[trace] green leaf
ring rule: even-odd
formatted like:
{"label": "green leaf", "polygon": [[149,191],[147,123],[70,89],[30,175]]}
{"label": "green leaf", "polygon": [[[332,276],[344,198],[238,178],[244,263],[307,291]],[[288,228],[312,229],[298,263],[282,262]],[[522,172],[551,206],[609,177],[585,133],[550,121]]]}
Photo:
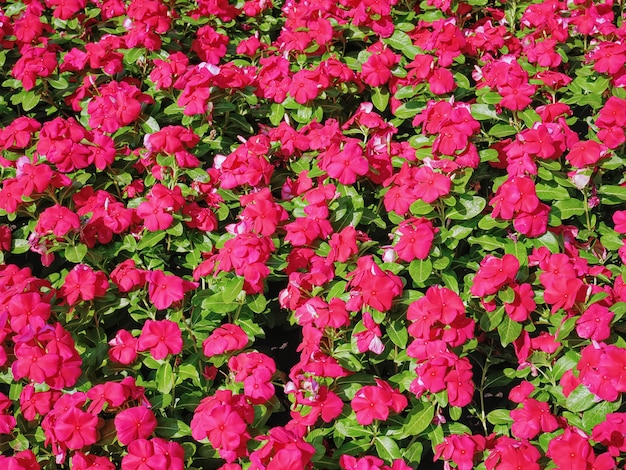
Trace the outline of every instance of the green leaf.
{"label": "green leaf", "polygon": [[469,80],[464,73],[456,72],[458,73],[454,73],[454,80],[459,89],[464,90],[471,90],[472,88],[471,84]]}
{"label": "green leaf", "polygon": [[554,213],[559,219],[564,220],[568,219],[572,217],[582,215],[585,213],[584,202],[580,200],[572,198],[567,198],[569,199],[559,200],[552,204],[552,208]]}
{"label": "green leaf", "polygon": [[414,441],[408,448],[404,450],[403,458],[409,465],[416,466],[420,464],[423,451],[423,444],[419,441]]}
{"label": "green leaf", "polygon": [[49,84],[52,88],[60,90],[64,90],[68,88],[69,84],[67,80],[63,77],[60,77],[56,79],[49,78],[48,81]]}
{"label": "green leaf", "polygon": [[273,103],[270,107],[270,113],[269,118],[272,125],[277,126],[279,125],[283,118],[285,113],[285,109],[281,104],[277,103]]}
{"label": "green leaf", "polygon": [[468,242],[473,245],[480,245],[484,249],[488,251],[492,251],[498,249],[505,249],[505,243],[499,239],[492,236],[484,235],[477,237],[468,237]]}
{"label": "green leaf", "polygon": [[28,240],[19,238],[17,238],[13,240],[13,244],[11,252],[14,254],[22,254],[28,252],[30,249],[30,244]]}
{"label": "green leaf", "polygon": [[65,250],[64,255],[67,261],[78,264],[82,261],[87,253],[88,249],[87,245],[81,244],[73,246],[67,246]]}
{"label": "green leaf", "polygon": [[596,404],[591,408],[589,410],[585,411],[582,418],[583,430],[590,434],[595,426],[606,421],[607,414],[617,412],[621,405],[621,399],[614,402],[602,401]]}
{"label": "green leaf", "polygon": [[142,125],[143,130],[148,134],[155,133],[159,131],[160,131],[160,126],[157,120],[152,116],[150,116]]}
{"label": "green leaf", "polygon": [[590,409],[594,405],[595,401],[595,397],[583,384],[579,384],[569,395],[566,400],[565,407],[569,410],[573,412],[581,412]]}
{"label": "green leaf", "polygon": [[338,231],[349,225],[356,227],[359,223],[363,214],[364,204],[363,196],[359,194],[354,186],[338,185],[338,192],[340,193],[340,197],[335,200],[335,204],[339,207],[334,208],[333,221],[339,223]]}
{"label": "green leaf", "polygon": [[507,286],[505,289],[501,289],[498,293],[498,296],[502,302],[507,303],[512,303],[515,299],[515,293],[511,287]]}
{"label": "green leaf", "polygon": [[[626,187],[622,186],[612,185],[602,185],[598,190],[598,194],[602,196],[608,196],[612,198],[617,199],[621,201],[626,201]],[[604,200],[602,201],[609,204],[616,204],[616,202],[608,202]]]}
{"label": "green leaf", "polygon": [[424,260],[414,260],[410,263],[409,268],[409,274],[417,286],[423,287],[426,281],[432,273],[432,262],[428,258]]}
{"label": "green leaf", "polygon": [[496,228],[505,228],[510,224],[506,221],[495,219],[490,215],[486,215],[480,219],[478,223],[478,227],[483,230],[490,230]]}
{"label": "green leaf", "polygon": [[510,411],[505,409],[497,409],[492,411],[487,414],[487,419],[491,424],[496,425],[502,424],[509,425],[514,421],[510,416]]}
{"label": "green leaf", "polygon": [[502,99],[502,96],[496,92],[488,91],[489,92],[482,93],[478,96],[478,100],[483,103],[494,105],[500,103]]}
{"label": "green leaf", "polygon": [[377,436],[375,440],[375,445],[377,452],[378,456],[389,463],[396,459],[399,459],[403,456],[397,444],[392,438],[384,436]]}
{"label": "green leaf", "polygon": [[460,407],[454,406],[450,406],[448,409],[450,417],[453,421],[457,421],[461,418],[462,414],[462,408]]}
{"label": "green leaf", "polygon": [[560,247],[559,242],[555,235],[549,231],[540,237],[528,240],[532,245],[538,248],[542,247],[546,247],[553,253],[557,253],[560,251]]}
{"label": "green leaf", "polygon": [[470,109],[472,117],[477,120],[481,121],[488,120],[497,120],[501,119],[495,111],[495,107],[487,104],[478,103],[470,104]]}
{"label": "green leaf", "polygon": [[395,99],[402,100],[412,98],[417,92],[417,87],[413,86],[403,86],[398,89],[394,95]]}
{"label": "green leaf", "polygon": [[414,59],[417,54],[421,53],[421,51],[417,46],[413,45],[413,42],[409,35],[397,29],[396,29],[391,37],[382,40],[387,44],[393,48],[403,53],[407,57],[412,60]]}
{"label": "green leaf", "polygon": [[488,134],[495,137],[499,138],[506,137],[517,134],[516,128],[508,124],[499,123],[501,124],[496,124],[490,128]]}
{"label": "green leaf", "polygon": [[171,390],[173,386],[173,372],[172,367],[169,362],[163,362],[159,367],[156,372],[156,383],[158,391],[164,394],[168,394]]}
{"label": "green leaf", "polygon": [[480,328],[484,331],[492,331],[496,329],[502,322],[504,318],[504,314],[505,310],[503,306],[499,306],[495,311],[491,312],[486,312],[482,314],[479,323]]}
{"label": "green leaf", "polygon": [[40,100],[40,96],[36,93],[32,91],[24,92],[21,103],[23,108],[26,112],[31,110],[36,107]]}
{"label": "green leaf", "polygon": [[373,92],[371,98],[374,105],[378,110],[382,112],[386,109],[389,102],[390,95],[389,94],[389,90],[385,87],[376,87]]}
{"label": "green leaf", "polygon": [[354,438],[357,437],[368,436],[372,434],[372,433],[368,428],[361,425],[357,422],[355,416],[349,416],[351,417],[336,420],[334,424],[334,428],[336,433],[344,437]]}
{"label": "green leaf", "polygon": [[222,300],[225,302],[231,302],[235,300],[238,296],[242,290],[244,283],[244,278],[240,277],[236,277],[228,281],[222,288]]}
{"label": "green leaf", "polygon": [[412,118],[425,108],[424,102],[415,99],[405,103],[396,109],[393,114],[398,118],[403,119],[407,119]]}
{"label": "green leaf", "polygon": [[466,194],[460,194],[457,202],[450,212],[446,213],[446,218],[453,220],[469,220],[481,213],[486,205],[486,201],[484,198],[477,196],[473,196]]}
{"label": "green leaf", "polygon": [[148,232],[142,236],[141,240],[137,244],[137,251],[141,251],[147,248],[156,246],[160,241],[164,239],[167,235],[165,231],[157,231],[155,232]]}
{"label": "green leaf", "polygon": [[525,124],[528,128],[532,128],[535,123],[541,122],[541,118],[537,112],[530,108],[528,108],[523,111],[517,113],[519,117],[521,117]]}
{"label": "green leaf", "polygon": [[435,411],[435,407],[434,403],[427,403],[421,402],[416,404],[405,419],[404,432],[407,436],[417,436],[429,427],[434,417]]}
{"label": "green leaf", "polygon": [[537,183],[536,188],[536,194],[538,198],[544,201],[549,202],[557,200],[566,200],[572,198],[566,188],[560,186],[555,182],[552,181],[548,183]]}
{"label": "green leaf", "polygon": [[404,322],[400,320],[392,321],[386,331],[387,334],[393,343],[397,346],[401,348],[405,348],[407,344],[408,340],[408,336],[407,329],[404,324]]}
{"label": "green leaf", "polygon": [[483,162],[498,162],[499,160],[499,155],[497,150],[493,149],[484,149],[479,151],[480,161]]}
{"label": "green leaf", "polygon": [[528,254],[526,246],[521,242],[517,241],[507,240],[505,248],[505,254],[511,254],[515,256],[519,261],[521,266],[527,266],[528,262]]}
{"label": "green leaf", "polygon": [[234,302],[228,302],[224,301],[221,293],[219,293],[208,297],[202,300],[201,305],[201,309],[216,313],[227,313],[233,311],[237,309],[240,303]]}
{"label": "green leaf", "polygon": [[254,300],[249,300],[246,304],[253,312],[258,313],[263,313],[267,306],[267,300],[263,294],[258,294],[252,299]]}
{"label": "green leaf", "polygon": [[170,439],[175,438],[180,438],[190,436],[191,432],[190,428],[187,424],[180,420],[173,418],[165,418],[161,417],[157,419],[157,426],[155,432],[159,437],[168,438]]}
{"label": "green leaf", "polygon": [[520,335],[522,331],[522,325],[512,320],[508,316],[504,316],[503,321],[499,324],[497,328],[500,338],[502,346],[505,347],[515,341]]}
{"label": "green leaf", "polygon": [[421,199],[417,199],[416,201],[411,204],[409,209],[412,214],[417,216],[421,215],[425,215],[431,213],[434,209],[433,205],[427,203]]}

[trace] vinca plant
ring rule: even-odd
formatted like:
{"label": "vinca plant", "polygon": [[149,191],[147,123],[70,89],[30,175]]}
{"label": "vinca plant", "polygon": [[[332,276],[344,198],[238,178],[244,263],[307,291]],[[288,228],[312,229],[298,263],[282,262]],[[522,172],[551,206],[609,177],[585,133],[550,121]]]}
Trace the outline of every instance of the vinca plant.
{"label": "vinca plant", "polygon": [[626,152],[626,12],[622,0],[384,0],[2,0],[0,10],[0,465],[7,469],[238,470],[298,470],[519,469],[606,470],[624,468],[626,453],[626,320]]}

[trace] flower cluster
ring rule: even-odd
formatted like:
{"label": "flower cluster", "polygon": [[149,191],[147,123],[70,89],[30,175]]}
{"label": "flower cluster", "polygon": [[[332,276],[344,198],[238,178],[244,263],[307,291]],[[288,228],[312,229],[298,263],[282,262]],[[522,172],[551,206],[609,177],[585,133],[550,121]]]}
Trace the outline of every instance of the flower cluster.
{"label": "flower cluster", "polygon": [[626,91],[626,8],[613,0],[426,1],[164,0],[8,0],[0,5],[0,60],[3,70],[0,130],[0,463],[13,468],[274,470],[326,468],[400,470],[432,467],[432,461],[457,469],[622,468],[626,459],[625,373],[626,255]]}

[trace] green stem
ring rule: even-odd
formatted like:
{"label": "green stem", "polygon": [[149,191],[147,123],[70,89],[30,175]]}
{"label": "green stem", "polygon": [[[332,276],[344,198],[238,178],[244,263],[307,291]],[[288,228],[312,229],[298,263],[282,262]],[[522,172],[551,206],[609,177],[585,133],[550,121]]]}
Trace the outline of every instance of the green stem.
{"label": "green stem", "polygon": [[587,191],[583,190],[584,201],[584,205],[586,222],[586,226],[589,231],[593,230],[591,223],[590,215],[589,210],[589,205]]}

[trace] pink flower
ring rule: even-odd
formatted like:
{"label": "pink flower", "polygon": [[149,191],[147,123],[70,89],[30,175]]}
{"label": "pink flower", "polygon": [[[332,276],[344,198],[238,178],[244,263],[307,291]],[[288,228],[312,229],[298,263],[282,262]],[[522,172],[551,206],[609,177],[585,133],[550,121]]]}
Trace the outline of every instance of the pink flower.
{"label": "pink flower", "polygon": [[71,231],[80,229],[80,221],[78,215],[67,208],[59,205],[55,205],[44,210],[41,214],[35,230],[38,233],[45,234],[50,232],[59,237],[63,237]]}
{"label": "pink flower", "polygon": [[196,288],[199,284],[195,282],[186,281],[175,275],[166,275],[162,270],[155,270],[148,273],[146,277],[148,284],[149,299],[158,310],[162,310],[168,308],[174,303],[183,299],[185,292]]}
{"label": "pink flower", "polygon": [[510,415],[514,422],[511,428],[512,433],[515,437],[527,439],[532,439],[542,432],[546,433],[556,430],[558,426],[557,420],[550,412],[548,403],[538,401],[530,398],[527,398],[522,401],[522,407],[511,411]]}
{"label": "pink flower", "polygon": [[132,336],[130,332],[122,329],[118,331],[115,337],[108,343],[110,347],[109,354],[110,359],[114,362],[127,365],[133,363],[137,356],[137,348],[138,340]]}
{"label": "pink flower", "polygon": [[64,443],[68,448],[77,450],[95,443],[98,439],[97,426],[98,422],[98,418],[75,407],[71,407],[57,418],[54,423],[54,432],[58,440]]}
{"label": "pink flower", "polygon": [[166,358],[168,354],[179,354],[182,350],[183,342],[180,327],[175,323],[169,320],[153,321],[155,320],[147,320],[142,329],[137,346],[139,351],[143,351],[150,350],[150,353],[154,359],[159,360]]}
{"label": "pink flower", "polygon": [[114,422],[118,440],[122,445],[127,445],[138,439],[144,439],[149,437],[155,429],[157,425],[157,421],[152,411],[143,405],[123,410],[116,415]]}
{"label": "pink flower", "polygon": [[83,264],[78,264],[67,274],[61,289],[61,294],[70,305],[74,305],[80,301],[88,301],[105,295],[109,285],[107,277],[104,273],[99,271],[95,272],[91,267]]}
{"label": "pink flower", "polygon": [[144,439],[138,439],[131,442],[128,447],[128,454],[123,457],[121,465],[121,470],[162,470],[168,468],[168,459],[162,452],[156,451],[152,441]]}
{"label": "pink flower", "polygon": [[249,339],[247,335],[239,326],[232,324],[225,324],[213,331],[209,337],[203,341],[203,351],[206,357],[211,357],[216,355],[239,350],[244,348],[248,343]]}
{"label": "pink flower", "polygon": [[576,333],[582,338],[591,339],[597,341],[602,341],[610,337],[611,331],[610,326],[614,316],[614,313],[609,310],[606,306],[595,303],[588,308],[576,322]]}

